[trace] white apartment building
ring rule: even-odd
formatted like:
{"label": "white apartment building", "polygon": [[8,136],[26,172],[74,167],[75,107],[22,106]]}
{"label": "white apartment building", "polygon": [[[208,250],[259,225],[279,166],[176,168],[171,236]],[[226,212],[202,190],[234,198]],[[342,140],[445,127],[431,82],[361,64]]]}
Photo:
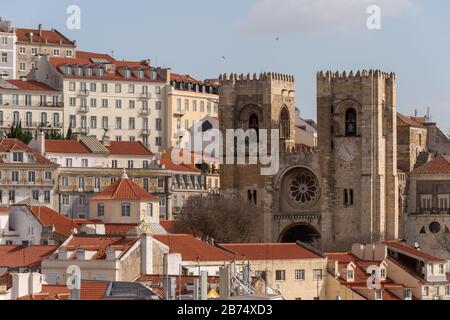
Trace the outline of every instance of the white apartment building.
{"label": "white apartment building", "polygon": [[15,79],[16,75],[16,46],[15,46],[17,39],[16,35],[14,31],[11,27],[11,22],[4,20],[0,17],[0,79]]}
{"label": "white apartment building", "polygon": [[55,187],[57,165],[52,163],[30,148],[18,139],[4,139],[0,141],[0,155],[1,159],[0,168],[0,203],[4,205],[9,205],[24,202],[40,203],[40,204],[53,208],[53,195]]}
{"label": "white apartment building", "polygon": [[20,123],[23,129],[35,130],[36,129],[61,131],[63,127],[63,111],[62,94],[58,91],[45,84],[34,81],[16,80],[0,80],[0,132],[6,133],[12,125],[17,125]]}
{"label": "white apartment building", "polygon": [[164,70],[152,68],[147,61],[135,62],[115,60],[108,55],[77,51],[77,59],[41,56],[36,59],[37,69],[32,72],[29,78],[44,82],[63,92],[64,102],[64,130],[71,128],[73,132],[94,136],[101,140],[105,135],[114,141],[140,141],[155,152],[162,146],[163,126],[165,104],[163,91],[166,85]]}

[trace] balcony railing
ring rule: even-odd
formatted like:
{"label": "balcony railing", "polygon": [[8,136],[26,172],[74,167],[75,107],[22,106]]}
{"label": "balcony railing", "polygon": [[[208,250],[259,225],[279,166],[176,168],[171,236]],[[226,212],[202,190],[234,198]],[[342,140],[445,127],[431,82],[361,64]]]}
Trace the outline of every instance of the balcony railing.
{"label": "balcony railing", "polygon": [[79,96],[81,96],[86,97],[90,95],[90,91],[88,90],[80,90],[79,92]]}
{"label": "balcony railing", "polygon": [[147,116],[151,113],[150,112],[148,108],[142,108],[139,113],[139,114],[143,116]]}
{"label": "balcony railing", "polygon": [[85,134],[89,134],[90,130],[89,128],[85,127],[81,127],[77,129],[76,132],[78,133]]}
{"label": "balcony railing", "polygon": [[446,215],[446,214],[450,215],[450,208],[440,209],[442,208],[429,208],[427,209],[418,207],[416,214],[420,214],[425,215],[427,214],[432,215]]}
{"label": "balcony railing", "polygon": [[87,106],[80,106],[78,110],[79,113],[88,113],[89,111],[89,107]]}
{"label": "balcony railing", "polygon": [[150,129],[142,129],[141,131],[140,129],[140,134],[143,136],[149,136],[151,134]]}
{"label": "balcony railing", "polygon": [[140,98],[143,100],[151,99],[151,93],[147,92],[143,92],[142,94],[141,92]]}
{"label": "balcony railing", "polygon": [[47,123],[41,122],[29,122],[25,121],[0,121],[0,128],[6,129],[12,127],[13,125],[15,126],[21,123],[23,128],[30,129],[34,129],[41,128],[44,130],[62,129],[63,127],[63,123],[53,123],[45,122]]}
{"label": "balcony railing", "polygon": [[61,102],[55,102],[57,103],[51,102],[53,101],[43,103],[39,102],[36,102],[26,103],[22,101],[16,102],[18,101],[8,100],[4,100],[0,101],[0,107],[5,107],[26,108],[34,107],[51,108],[63,108],[65,103]]}

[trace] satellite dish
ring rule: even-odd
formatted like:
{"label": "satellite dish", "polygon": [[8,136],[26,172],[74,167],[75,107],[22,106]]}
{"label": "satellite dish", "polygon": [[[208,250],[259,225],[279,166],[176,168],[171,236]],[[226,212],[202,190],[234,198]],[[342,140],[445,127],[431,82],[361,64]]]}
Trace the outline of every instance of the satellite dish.
{"label": "satellite dish", "polygon": [[417,242],[415,242],[414,246],[417,250],[420,249],[420,244]]}
{"label": "satellite dish", "polygon": [[78,234],[78,231],[75,227],[72,231],[72,235],[74,235]]}

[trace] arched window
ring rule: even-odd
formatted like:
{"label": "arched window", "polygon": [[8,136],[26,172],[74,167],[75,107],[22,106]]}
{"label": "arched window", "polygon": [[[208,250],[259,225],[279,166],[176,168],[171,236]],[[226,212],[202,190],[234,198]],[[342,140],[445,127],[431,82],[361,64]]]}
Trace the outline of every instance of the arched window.
{"label": "arched window", "polygon": [[290,118],[288,110],[285,108],[284,107],[280,115],[280,119],[279,123],[280,129],[280,139],[285,140],[289,140],[290,138]]}
{"label": "arched window", "polygon": [[256,131],[257,139],[258,143],[259,141],[259,119],[257,115],[253,113],[252,113],[249,118],[249,130],[253,129],[254,130]]}
{"label": "arched window", "polygon": [[355,109],[351,108],[348,108],[345,114],[345,135],[348,136],[356,136],[357,132],[357,115]]}

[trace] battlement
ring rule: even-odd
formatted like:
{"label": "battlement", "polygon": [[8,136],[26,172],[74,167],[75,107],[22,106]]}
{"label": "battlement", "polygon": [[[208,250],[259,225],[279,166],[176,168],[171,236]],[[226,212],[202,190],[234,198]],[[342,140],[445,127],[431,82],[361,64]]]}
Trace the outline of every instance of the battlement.
{"label": "battlement", "polygon": [[295,82],[294,76],[285,74],[268,72],[269,73],[262,73],[258,75],[255,72],[252,76],[249,74],[246,75],[242,74],[238,74],[232,73],[229,75],[225,74],[221,74],[219,77],[220,85],[227,84],[234,84],[259,83],[264,82],[268,83],[273,82],[284,82],[292,85],[296,83]]}
{"label": "battlement", "polygon": [[348,73],[345,71],[342,72],[338,71],[335,72],[331,71],[319,71],[317,74],[317,80],[326,80],[330,81],[337,80],[355,80],[374,77],[379,78],[383,80],[396,80],[396,74],[392,72],[390,73],[384,72],[380,70],[367,70],[359,70],[354,74],[352,70]]}

